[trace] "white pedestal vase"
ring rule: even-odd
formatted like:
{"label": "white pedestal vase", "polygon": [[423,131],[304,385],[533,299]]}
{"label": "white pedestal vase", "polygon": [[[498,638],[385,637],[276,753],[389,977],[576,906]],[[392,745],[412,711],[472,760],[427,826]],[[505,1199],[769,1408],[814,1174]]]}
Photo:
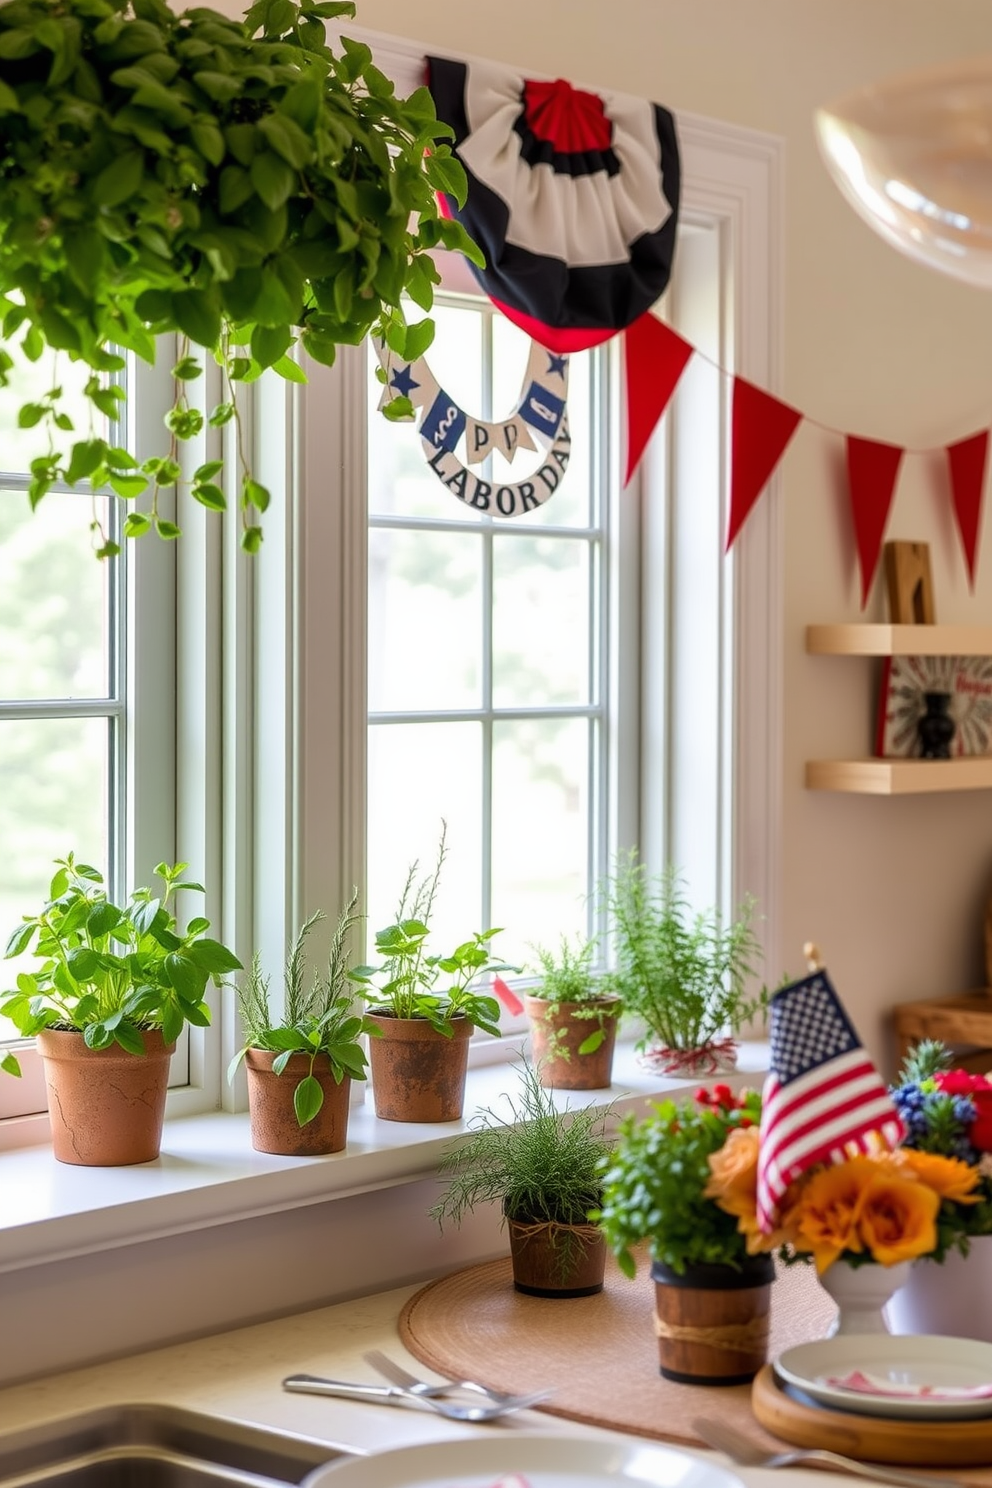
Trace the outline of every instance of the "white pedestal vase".
{"label": "white pedestal vase", "polygon": [[870,1263],[854,1268],[842,1262],[835,1262],[819,1278],[820,1284],[838,1305],[838,1316],[826,1335],[885,1333],[890,1331],[886,1318],[886,1308],[893,1296],[908,1281],[912,1266],[908,1261],[887,1267],[876,1263]]}
{"label": "white pedestal vase", "polygon": [[941,1264],[925,1258],[912,1263],[909,1280],[886,1308],[890,1331],[895,1334],[930,1334],[992,1342],[992,1236],[981,1236],[972,1240],[968,1257],[952,1251]]}

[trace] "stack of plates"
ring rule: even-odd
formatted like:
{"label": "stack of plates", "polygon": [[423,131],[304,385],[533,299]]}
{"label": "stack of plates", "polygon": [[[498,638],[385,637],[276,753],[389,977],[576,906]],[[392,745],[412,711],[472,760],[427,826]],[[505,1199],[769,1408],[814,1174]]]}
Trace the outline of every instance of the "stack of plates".
{"label": "stack of plates", "polygon": [[788,1349],[774,1362],[774,1372],[781,1386],[797,1401],[830,1410],[894,1420],[930,1421],[992,1418],[992,1344],[966,1339],[932,1336],[871,1335],[842,1335]]}

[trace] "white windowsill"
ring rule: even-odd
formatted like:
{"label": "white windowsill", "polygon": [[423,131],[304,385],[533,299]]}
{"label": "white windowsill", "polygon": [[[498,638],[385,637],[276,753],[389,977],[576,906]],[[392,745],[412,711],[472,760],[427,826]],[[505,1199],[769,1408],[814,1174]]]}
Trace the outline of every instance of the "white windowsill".
{"label": "white windowsill", "polygon": [[[444,1145],[467,1128],[474,1113],[487,1105],[499,1111],[508,1076],[505,1064],[476,1067],[469,1071],[465,1121],[440,1125],[383,1122],[375,1117],[370,1094],[351,1110],[346,1151],[327,1157],[297,1159],[260,1154],[251,1148],[248,1115],[217,1112],[167,1121],[161,1156],[153,1163],[117,1168],[76,1167],[55,1162],[49,1147],[34,1146],[0,1154],[0,1273],[28,1267],[411,1182],[434,1173]],[[620,1112],[663,1093],[681,1094],[701,1081],[665,1078],[642,1068],[628,1043],[617,1047],[612,1089],[588,1094],[560,1092],[558,1104],[613,1103]],[[742,1044],[738,1072],[725,1080],[733,1086],[759,1085],[767,1068],[767,1044]]]}

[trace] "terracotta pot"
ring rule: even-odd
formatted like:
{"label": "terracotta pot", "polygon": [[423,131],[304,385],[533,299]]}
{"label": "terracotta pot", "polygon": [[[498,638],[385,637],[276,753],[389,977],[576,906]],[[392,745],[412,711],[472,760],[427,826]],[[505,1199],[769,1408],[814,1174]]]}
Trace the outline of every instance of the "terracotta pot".
{"label": "terracotta pot", "polygon": [[[527,995],[524,1000],[531,1026],[531,1043],[532,1057],[543,1087],[570,1090],[595,1090],[610,1086],[620,1004],[618,996],[608,996],[591,1002],[575,1003],[571,1002],[551,1003],[544,999]],[[601,1027],[605,1036],[598,1049],[586,1054],[579,1054],[580,1045]],[[591,1009],[603,1010],[595,1018],[576,1015]]]}
{"label": "terracotta pot", "polygon": [[553,1298],[571,1298],[593,1295],[603,1290],[606,1256],[605,1238],[596,1226],[591,1224],[574,1225],[538,1224],[508,1220],[514,1289],[529,1295]]}
{"label": "terracotta pot", "polygon": [[454,1031],[450,1038],[438,1033],[426,1019],[404,1019],[373,1012],[368,1017],[382,1032],[368,1040],[375,1111],[380,1119],[404,1122],[436,1123],[460,1120],[463,1110],[469,1043],[474,1026],[465,1016],[452,1019]]}
{"label": "terracotta pot", "polygon": [[176,1043],[165,1044],[160,1030],[143,1031],[144,1056],[129,1053],[116,1044],[101,1050],[88,1049],[80,1032],[48,1029],[36,1034],[36,1043],[44,1064],[54,1157],[62,1163],[90,1166],[132,1165],[157,1159],[160,1151],[171,1057]]}
{"label": "terracotta pot", "polygon": [[290,1156],[316,1156],[339,1152],[345,1149],[349,1114],[351,1081],[347,1074],[339,1084],[335,1081],[328,1056],[322,1054],[315,1059],[312,1073],[323,1091],[323,1104],[315,1117],[301,1128],[296,1116],[294,1098],[296,1087],[310,1072],[310,1057],[302,1053],[293,1053],[281,1073],[274,1073],[272,1066],[279,1052],[249,1048],[245,1056],[252,1146],[257,1151]]}
{"label": "terracotta pot", "polygon": [[739,1271],[728,1265],[690,1265],[681,1276],[659,1262],[652,1263],[651,1274],[655,1282],[656,1304],[655,1325],[659,1344],[660,1374],[673,1381],[711,1385],[729,1385],[749,1382],[766,1361],[769,1335],[771,1286],[775,1274],[773,1259],[767,1255],[744,1258]]}

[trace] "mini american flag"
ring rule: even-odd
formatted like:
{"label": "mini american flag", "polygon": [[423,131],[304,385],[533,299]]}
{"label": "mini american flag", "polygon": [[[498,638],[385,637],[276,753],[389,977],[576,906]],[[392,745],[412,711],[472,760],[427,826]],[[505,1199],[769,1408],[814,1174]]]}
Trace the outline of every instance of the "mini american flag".
{"label": "mini american flag", "polygon": [[759,1149],[757,1211],[760,1229],[767,1234],[774,1229],[782,1199],[791,1183],[814,1164],[842,1161],[855,1153],[897,1147],[906,1130],[878,1072],[865,1051],[824,970],[820,970],[777,991],[770,1003],[771,1070],[764,1085]]}

